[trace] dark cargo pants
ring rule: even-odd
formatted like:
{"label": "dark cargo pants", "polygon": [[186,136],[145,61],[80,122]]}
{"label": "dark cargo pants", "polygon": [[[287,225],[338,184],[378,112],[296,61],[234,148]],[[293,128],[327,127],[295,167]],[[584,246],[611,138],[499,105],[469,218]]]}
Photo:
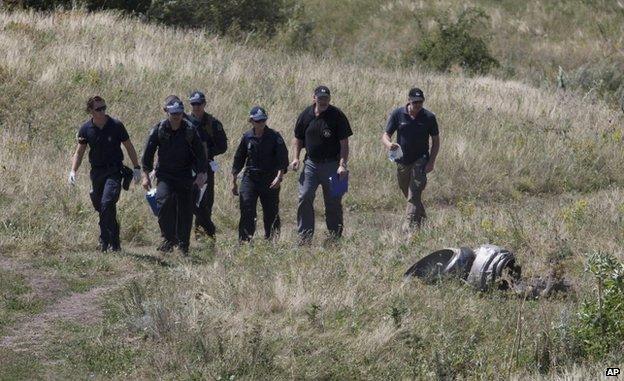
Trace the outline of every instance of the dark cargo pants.
{"label": "dark cargo pants", "polygon": [[173,243],[177,243],[179,247],[188,249],[189,245],[193,214],[193,200],[192,181],[182,180],[175,181],[167,179],[159,180],[157,186],[156,197],[156,201],[159,208],[158,221],[163,238]]}
{"label": "dark cargo pants", "polygon": [[121,189],[121,176],[119,168],[111,167],[113,168],[92,168],[91,172],[92,188],[90,196],[93,205],[99,216],[100,237],[99,238],[101,244],[105,247],[110,246],[117,249],[120,245],[120,230],[116,215],[116,204],[119,200]]}
{"label": "dark cargo pants", "polygon": [[427,158],[420,158],[413,163],[408,165],[401,164],[397,164],[397,177],[399,187],[407,200],[406,214],[410,227],[420,227],[422,221],[426,218],[426,214],[424,206],[422,202],[422,193],[425,188],[427,183],[427,179],[425,167],[428,161]]}
{"label": "dark cargo pants", "polygon": [[239,240],[244,241],[250,241],[255,232],[257,215],[257,202],[259,197],[262,208],[265,238],[270,240],[279,233],[281,227],[281,223],[279,215],[279,188],[275,189],[269,189],[270,185],[277,175],[277,172],[258,172],[246,171],[243,176],[239,190],[240,210],[239,233]]}
{"label": "dark cargo pants", "polygon": [[304,163],[304,167],[299,179],[299,197],[297,214],[298,232],[300,239],[304,242],[309,242],[313,237],[315,226],[315,220],[313,204],[316,191],[319,185],[322,187],[325,207],[325,214],[326,224],[330,235],[337,238],[342,237],[343,227],[343,220],[342,197],[332,197],[330,191],[330,182],[329,177],[335,175],[339,165],[339,161],[334,161],[319,163],[307,159]]}
{"label": "dark cargo pants", "polygon": [[[196,233],[202,230],[210,237],[214,237],[216,229],[214,224],[211,219],[214,202],[214,172],[208,169],[207,174],[206,189],[199,206],[194,205],[195,225]],[[197,194],[198,197],[198,190],[196,190]]]}

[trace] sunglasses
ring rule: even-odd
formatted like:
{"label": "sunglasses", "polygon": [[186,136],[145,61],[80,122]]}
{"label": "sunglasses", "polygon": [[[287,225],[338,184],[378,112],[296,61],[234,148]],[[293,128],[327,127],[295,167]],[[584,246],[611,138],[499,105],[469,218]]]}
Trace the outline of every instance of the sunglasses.
{"label": "sunglasses", "polygon": [[169,114],[173,116],[178,116],[182,115],[182,112],[170,112]]}
{"label": "sunglasses", "polygon": [[97,112],[101,112],[106,111],[107,107],[106,105],[100,107],[93,109],[93,110]]}
{"label": "sunglasses", "polygon": [[193,106],[200,106],[204,104],[202,103],[195,102],[190,104]]}

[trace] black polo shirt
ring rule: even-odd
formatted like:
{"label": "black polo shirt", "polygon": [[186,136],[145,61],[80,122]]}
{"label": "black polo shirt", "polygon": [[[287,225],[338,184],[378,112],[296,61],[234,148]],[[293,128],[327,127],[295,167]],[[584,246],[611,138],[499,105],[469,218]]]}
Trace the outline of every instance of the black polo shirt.
{"label": "black polo shirt", "polygon": [[285,174],[289,165],[287,148],[283,139],[278,132],[266,126],[263,134],[260,138],[255,136],[253,129],[244,133],[235,154],[232,170],[232,174],[238,174],[245,166],[249,171],[266,172],[276,172],[281,169]]}
{"label": "black polo shirt", "polygon": [[421,157],[429,157],[429,137],[439,135],[438,125],[436,119],[435,114],[423,108],[418,113],[415,118],[412,118],[407,111],[407,105],[396,109],[390,114],[385,131],[391,136],[395,132],[397,132],[397,143],[400,145],[403,152],[403,157],[396,162],[407,165],[411,164]]}
{"label": "black polo shirt", "polygon": [[125,127],[122,122],[111,117],[107,116],[107,121],[103,128],[99,128],[93,123],[92,119],[84,123],[80,128],[77,135],[78,144],[89,144],[89,161],[93,167],[121,166],[124,158],[120,144],[128,140],[129,136]]}
{"label": "black polo shirt", "polygon": [[303,141],[307,157],[314,161],[319,161],[338,160],[340,155],[340,140],[346,139],[353,134],[348,119],[340,109],[332,105],[318,116],[315,115],[315,103],[305,109],[299,116],[296,123],[294,133],[296,138]]}

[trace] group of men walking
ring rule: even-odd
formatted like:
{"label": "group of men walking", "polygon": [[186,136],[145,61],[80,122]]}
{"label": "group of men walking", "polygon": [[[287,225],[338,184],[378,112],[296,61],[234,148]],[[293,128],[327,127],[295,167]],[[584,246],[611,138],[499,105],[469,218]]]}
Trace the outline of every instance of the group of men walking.
{"label": "group of men walking", "polygon": [[[187,115],[182,99],[173,95],[166,98],[163,107],[167,117],[154,125],[149,132],[140,162],[123,123],[107,115],[105,100],[98,95],[87,100],[86,108],[91,118],[80,127],[77,135],[78,141],[69,176],[70,185],[76,183],[76,174],[88,145],[92,187],[90,194],[94,209],[99,213],[99,247],[101,251],[121,251],[116,206],[122,188],[126,189],[132,179],[148,190],[156,185],[156,201],[162,241],[158,247],[161,252],[171,252],[177,246],[183,254],[188,254],[194,214],[196,235],[214,239],[216,229],[211,217],[214,200],[214,176],[219,166],[214,158],[227,150],[227,138],[222,122],[205,111],[206,99],[202,92],[195,91],[188,98],[192,110]],[[353,135],[348,118],[340,109],[332,105],[330,88],[318,85],[313,94],[313,103],[299,114],[295,125],[292,146],[293,158],[290,164],[288,149],[281,134],[267,125],[268,113],[263,107],[254,106],[247,117],[251,127],[241,138],[236,150],[232,167],[232,194],[240,198],[239,241],[249,241],[255,234],[258,198],[262,207],[265,238],[269,240],[279,234],[281,224],[279,214],[279,196],[280,186],[289,168],[295,171],[300,169],[297,226],[300,244],[311,244],[315,224],[313,204],[318,186],[322,187],[329,238],[337,239],[342,236],[344,224],[341,193],[332,192],[332,176],[346,182],[348,175],[349,137]],[[433,170],[439,147],[438,127],[435,115],[423,108],[424,93],[415,87],[408,93],[408,103],[392,111],[381,139],[397,166],[398,185],[408,201],[407,213],[409,226],[418,228],[426,216],[421,198],[426,182],[426,174]],[[122,144],[133,165],[133,169],[123,166]],[[391,141],[395,131],[398,135],[396,144]],[[301,152],[304,148],[305,156],[301,162]]]}

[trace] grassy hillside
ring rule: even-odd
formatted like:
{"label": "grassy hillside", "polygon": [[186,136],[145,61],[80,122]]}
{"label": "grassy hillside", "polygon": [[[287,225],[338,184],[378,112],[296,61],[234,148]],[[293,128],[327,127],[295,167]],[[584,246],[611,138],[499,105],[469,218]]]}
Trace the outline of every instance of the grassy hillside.
{"label": "grassy hillside", "polygon": [[322,0],[305,1],[296,26],[286,30],[302,33],[307,30],[305,48],[320,53],[341,57],[353,62],[381,65],[424,66],[411,52],[420,41],[438,30],[442,23],[452,23],[463,11],[473,8],[482,10],[487,16],[483,26],[473,32],[485,40],[492,54],[500,63],[500,67],[493,71],[498,77],[517,79],[536,85],[554,88],[558,85],[559,67],[563,69],[564,84],[570,88],[581,89],[590,97],[605,97],[615,104],[624,102],[624,3],[616,1],[590,1],[580,0],[519,2],[515,1],[470,0],[466,1],[447,0],[431,2],[395,0],[391,1],[369,0],[348,0],[335,4]]}
{"label": "grassy hillside", "polygon": [[[1,378],[53,377],[226,379],[241,378],[497,378],[501,377],[596,378],[608,366],[622,363],[617,346],[606,359],[583,354],[573,333],[581,301],[594,297],[594,279],[583,271],[587,253],[606,251],[624,260],[620,248],[624,238],[624,154],[621,149],[623,114],[574,92],[546,92],[519,82],[427,74],[415,70],[387,69],[303,54],[296,56],[229,43],[209,35],[148,26],[110,13],[57,12],[46,16],[30,13],[0,13],[0,172],[0,250],[7,263],[23,263],[63,282],[59,292],[85,293],[115,282],[121,287],[107,294],[101,319],[80,324],[57,318],[36,351],[0,345]],[[270,125],[290,140],[297,113],[310,102],[312,89],[321,82],[332,89],[334,103],[346,112],[353,126],[350,193],[346,197],[346,237],[338,246],[322,247],[323,218],[317,218],[320,233],[311,249],[295,247],[296,174],[288,173],[281,194],[283,234],[274,246],[258,241],[252,246],[236,246],[237,202],[229,193],[225,173],[217,175],[215,217],[219,232],[215,251],[196,244],[192,260],[155,258],[158,227],[137,187],[123,194],[119,205],[124,254],[103,256],[94,252],[98,220],[88,201],[88,165],[82,165],[76,189],[65,185],[77,128],[86,117],[82,111],[85,98],[96,93],[107,99],[110,113],[124,121],[139,150],[150,126],[163,117],[159,103],[170,93],[185,95],[197,88],[206,90],[209,110],[223,121],[232,147],[248,127],[245,114],[254,103],[267,107]],[[401,275],[416,259],[438,248],[491,242],[514,250],[527,275],[543,275],[555,258],[576,289],[571,297],[525,302],[502,294],[478,295],[460,285],[427,286],[417,282],[402,284]],[[416,84],[425,90],[426,107],[437,114],[442,134],[442,150],[425,194],[430,218],[422,231],[407,237],[399,228],[404,204],[395,183],[394,165],[385,158],[379,139],[388,112],[404,101],[407,89]],[[36,287],[23,280],[36,271],[7,265],[2,269],[20,308],[2,307],[0,334],[8,335],[23,318],[54,312],[54,298],[37,297]],[[231,167],[232,148],[220,160],[224,169]]]}

